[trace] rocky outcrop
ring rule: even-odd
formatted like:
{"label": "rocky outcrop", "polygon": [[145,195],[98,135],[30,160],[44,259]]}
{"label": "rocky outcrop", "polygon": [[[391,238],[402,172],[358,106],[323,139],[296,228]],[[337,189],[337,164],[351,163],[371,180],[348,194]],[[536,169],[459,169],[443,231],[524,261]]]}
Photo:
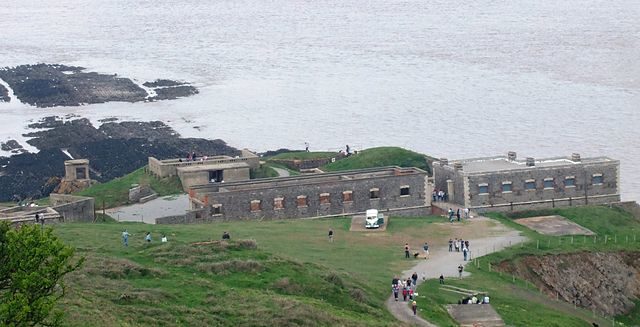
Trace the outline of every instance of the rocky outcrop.
{"label": "rocky outcrop", "polygon": [[596,253],[582,252],[578,253],[540,256],[527,256],[514,261],[503,262],[498,265],[498,270],[511,274],[529,281],[552,297],[558,297],[570,303],[574,303],[578,306],[599,312],[603,312],[607,315],[619,315],[628,313],[633,309],[640,294],[640,252]]}
{"label": "rocky outcrop", "polygon": [[20,143],[15,140],[9,140],[6,142],[0,142],[0,150],[5,151],[11,152],[11,153],[15,154],[27,152],[23,147],[23,146],[19,144]]}
{"label": "rocky outcrop", "polygon": [[0,84],[0,102],[9,102],[10,100],[9,94],[7,88]]}
{"label": "rocky outcrop", "polygon": [[199,154],[236,156],[241,154],[239,150],[229,146],[223,140],[210,140],[198,138],[181,138],[179,134],[161,122],[134,122],[106,123],[99,128],[94,127],[88,119],[64,120],[58,117],[50,117],[29,126],[36,128],[50,128],[27,134],[34,139],[27,141],[41,150],[37,154],[27,153],[15,155],[9,158],[0,157],[0,202],[28,198],[36,198],[48,195],[54,188],[46,184],[49,178],[64,175],[64,161],[69,159],[60,149],[65,148],[75,158],[85,158],[91,161],[92,174],[98,181],[103,182],[125,175],[147,164],[149,155],[161,159],[177,157],[186,157],[187,153],[194,151]]}
{"label": "rocky outcrop", "polygon": [[[198,93],[197,89],[187,83],[168,80],[161,80],[142,84],[153,89],[157,95],[152,97],[141,87],[128,78],[120,77],[116,74],[112,75],[92,72],[85,72],[83,67],[69,66],[54,64],[38,64],[34,65],[23,65],[0,69],[0,78],[9,84],[17,98],[24,103],[40,107],[69,106],[116,101],[134,102],[172,99],[189,96]],[[5,92],[7,88],[0,86],[0,100]]]}

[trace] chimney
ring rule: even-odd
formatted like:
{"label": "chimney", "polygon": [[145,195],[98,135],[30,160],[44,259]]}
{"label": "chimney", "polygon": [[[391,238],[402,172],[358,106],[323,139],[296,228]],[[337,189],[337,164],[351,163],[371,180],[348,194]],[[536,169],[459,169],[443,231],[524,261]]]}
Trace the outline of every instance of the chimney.
{"label": "chimney", "polygon": [[509,151],[507,155],[509,161],[515,161],[517,157],[517,156],[516,152],[512,151]]}
{"label": "chimney", "polygon": [[462,171],[463,170],[463,166],[462,163],[458,162],[454,162],[454,169],[458,171]]}
{"label": "chimney", "polygon": [[571,157],[571,160],[574,162],[581,162],[581,158],[579,153],[573,153]]}
{"label": "chimney", "polygon": [[448,165],[448,159],[446,158],[440,158],[439,161],[442,166],[444,166]]}
{"label": "chimney", "polygon": [[526,166],[535,166],[535,159],[531,157],[527,157],[526,160]]}

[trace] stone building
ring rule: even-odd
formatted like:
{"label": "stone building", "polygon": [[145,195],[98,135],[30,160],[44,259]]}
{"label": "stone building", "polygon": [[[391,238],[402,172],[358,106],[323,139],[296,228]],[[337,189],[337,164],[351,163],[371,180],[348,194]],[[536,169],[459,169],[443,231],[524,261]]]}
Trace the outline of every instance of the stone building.
{"label": "stone building", "polygon": [[64,180],[68,182],[79,180],[90,180],[89,171],[89,160],[85,159],[76,159],[64,161],[65,171],[65,175]]}
{"label": "stone building", "polygon": [[190,187],[197,185],[203,185],[208,183],[241,181],[250,179],[250,170],[259,167],[259,157],[248,150],[244,149],[241,157],[218,156],[208,157],[204,156],[188,162],[186,158],[178,158],[163,160],[159,160],[153,157],[148,157],[148,166],[150,172],[161,178],[177,175],[180,179],[184,190],[188,191]]}
{"label": "stone building", "polygon": [[619,161],[604,157],[582,158],[576,153],[569,157],[557,157],[538,160],[529,157],[524,160],[518,160],[515,152],[510,152],[505,156],[467,159],[450,162],[444,158],[433,163],[435,187],[449,193],[449,202],[477,210],[510,211],[590,204],[600,204],[620,201],[619,186]]}
{"label": "stone building", "polygon": [[[384,167],[337,172],[253,180],[247,181],[216,183],[191,187],[189,192],[192,211],[198,214],[181,217],[176,222],[190,222],[247,219],[295,218],[339,215],[361,213],[368,209],[377,209],[386,214],[397,215],[426,215],[430,213],[431,200],[429,195],[432,187],[428,182],[426,171],[416,168]],[[156,221],[160,223],[170,223],[174,221]]]}

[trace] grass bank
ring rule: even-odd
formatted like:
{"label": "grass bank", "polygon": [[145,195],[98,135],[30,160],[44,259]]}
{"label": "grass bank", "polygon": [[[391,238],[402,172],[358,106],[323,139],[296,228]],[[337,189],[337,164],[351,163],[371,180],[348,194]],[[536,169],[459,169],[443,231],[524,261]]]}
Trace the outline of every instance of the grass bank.
{"label": "grass bank", "polygon": [[398,147],[378,147],[362,150],[356,155],[352,155],[348,157],[326,165],[319,168],[325,171],[335,171],[357,169],[379,167],[386,166],[417,167],[431,173],[431,167],[427,163],[428,156]]}
{"label": "grass bank", "polygon": [[100,208],[104,207],[109,208],[123,205],[128,203],[128,191],[132,184],[148,185],[160,196],[182,193],[182,186],[177,176],[160,179],[145,172],[144,167],[124,176],[105,183],[98,184],[75,194],[79,195],[93,197],[96,199],[96,207]]}

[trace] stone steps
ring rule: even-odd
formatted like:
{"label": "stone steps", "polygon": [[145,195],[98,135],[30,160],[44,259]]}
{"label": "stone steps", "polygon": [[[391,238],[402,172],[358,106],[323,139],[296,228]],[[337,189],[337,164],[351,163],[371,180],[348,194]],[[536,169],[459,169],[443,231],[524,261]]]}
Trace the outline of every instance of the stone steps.
{"label": "stone steps", "polygon": [[447,310],[452,317],[462,326],[475,327],[500,327],[505,326],[504,322],[490,304],[464,304],[462,305],[448,305]]}

